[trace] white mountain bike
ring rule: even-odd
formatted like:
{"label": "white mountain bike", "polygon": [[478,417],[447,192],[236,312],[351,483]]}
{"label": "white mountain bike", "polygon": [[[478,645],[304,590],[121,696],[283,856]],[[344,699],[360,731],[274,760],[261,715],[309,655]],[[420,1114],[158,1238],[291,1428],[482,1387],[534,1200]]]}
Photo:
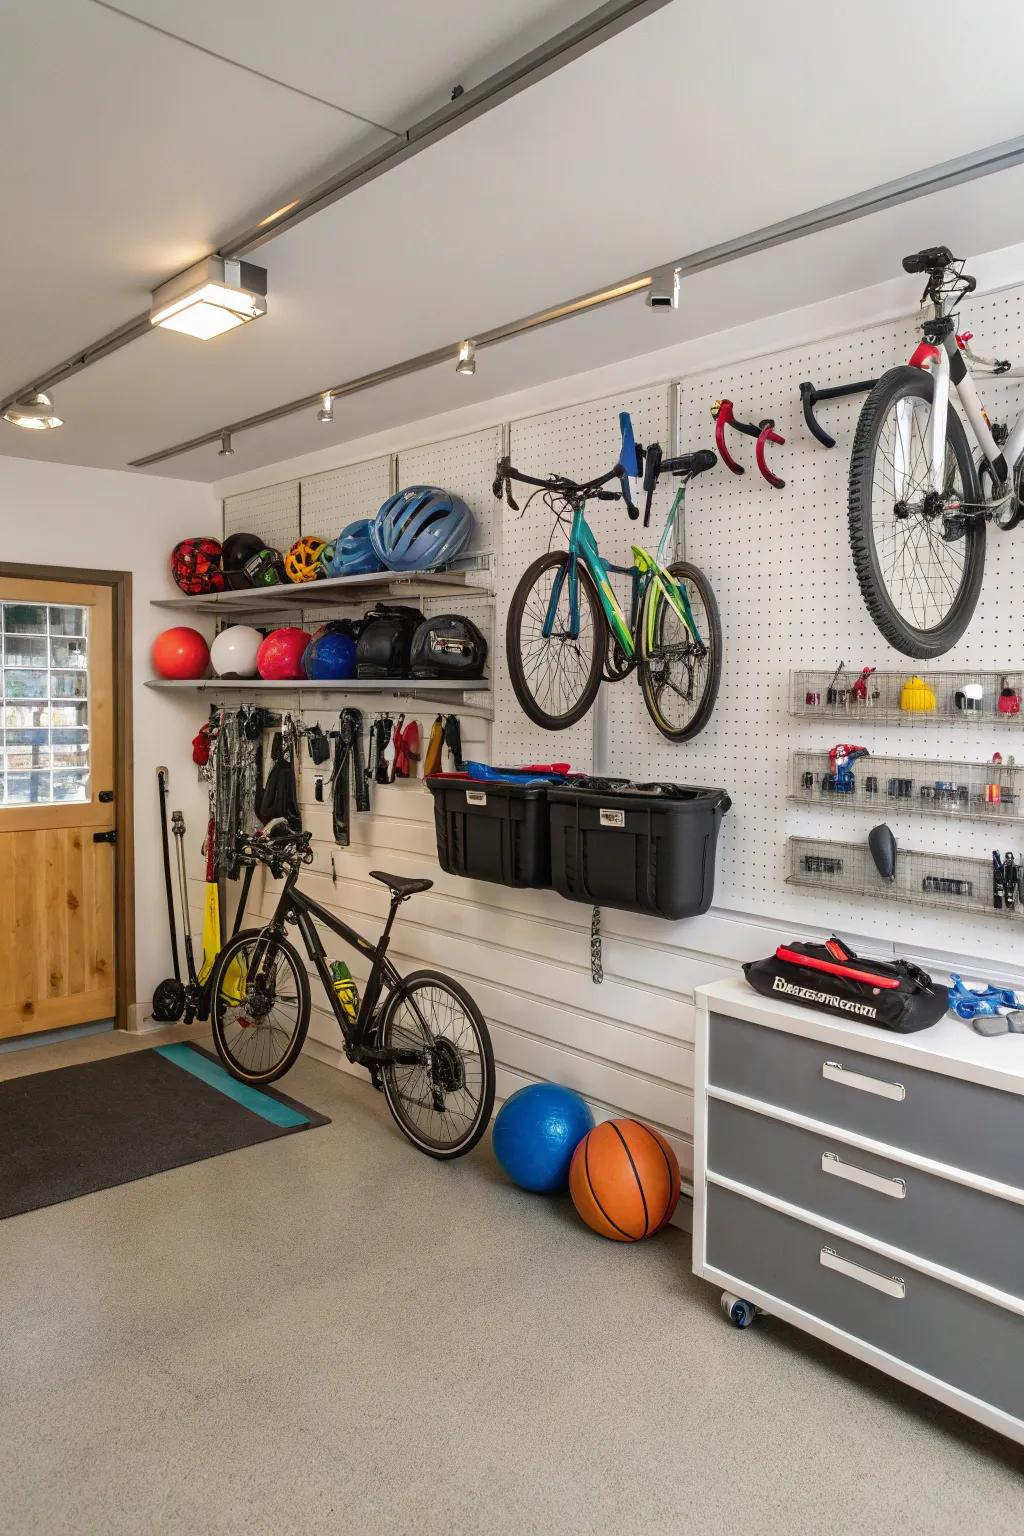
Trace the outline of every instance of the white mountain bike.
{"label": "white mountain bike", "polygon": [[[970,347],[971,334],[957,335],[954,311],[960,299],[974,290],[976,282],[945,246],[936,246],[906,257],[901,264],[908,273],[927,273],[921,341],[905,365],[888,370],[873,386],[861,412],[852,450],[849,487],[849,532],[856,573],[868,611],[885,638],[904,655],[930,659],[946,653],[964,633],[976,607],[983,578],[987,523],[1010,530],[1024,517],[1024,414],[1011,429],[991,423],[975,388],[975,374],[1023,376],[1007,362],[978,356]],[[980,452],[975,461],[961,415],[949,406],[952,385]]]}

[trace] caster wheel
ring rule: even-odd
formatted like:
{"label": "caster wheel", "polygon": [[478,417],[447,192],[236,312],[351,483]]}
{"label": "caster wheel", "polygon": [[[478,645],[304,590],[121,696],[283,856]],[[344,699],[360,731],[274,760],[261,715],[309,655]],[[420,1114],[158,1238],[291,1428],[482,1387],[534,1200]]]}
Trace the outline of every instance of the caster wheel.
{"label": "caster wheel", "polygon": [[725,1315],[734,1326],[740,1329],[745,1329],[753,1323],[758,1310],[754,1304],[727,1292],[722,1292],[720,1304]]}

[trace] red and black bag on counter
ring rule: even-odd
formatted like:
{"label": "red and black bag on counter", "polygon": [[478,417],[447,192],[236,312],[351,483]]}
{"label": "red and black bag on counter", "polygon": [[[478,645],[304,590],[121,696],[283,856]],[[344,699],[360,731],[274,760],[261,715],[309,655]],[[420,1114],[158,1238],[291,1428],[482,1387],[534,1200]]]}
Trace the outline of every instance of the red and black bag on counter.
{"label": "red and black bag on counter", "polygon": [[904,960],[886,961],[859,957],[835,935],[822,945],[798,941],[780,946],[773,956],[742,966],[748,983],[761,994],[900,1033],[910,1033],[934,1025],[948,1009],[947,987],[936,984],[926,972]]}

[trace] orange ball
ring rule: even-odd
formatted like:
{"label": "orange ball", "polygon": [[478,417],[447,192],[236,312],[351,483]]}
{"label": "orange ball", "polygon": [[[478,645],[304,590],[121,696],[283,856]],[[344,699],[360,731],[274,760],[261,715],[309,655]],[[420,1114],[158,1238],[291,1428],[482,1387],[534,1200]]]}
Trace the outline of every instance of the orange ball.
{"label": "orange ball", "polygon": [[655,1234],[670,1220],[680,1196],[680,1169],[671,1145],[655,1130],[635,1120],[623,1118],[598,1123],[577,1146],[570,1165],[569,1188],[578,1214],[596,1233],[616,1241],[633,1242]]}

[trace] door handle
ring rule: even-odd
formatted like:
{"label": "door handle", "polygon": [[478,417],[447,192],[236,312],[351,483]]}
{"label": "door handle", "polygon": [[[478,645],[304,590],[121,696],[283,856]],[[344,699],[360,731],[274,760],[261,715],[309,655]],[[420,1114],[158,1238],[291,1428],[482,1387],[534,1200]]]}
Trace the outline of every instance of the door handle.
{"label": "door handle", "polygon": [[901,1277],[884,1275],[857,1263],[843,1258],[830,1248],[826,1247],[820,1250],[820,1261],[821,1265],[856,1281],[879,1291],[896,1299],[904,1299],[906,1290],[905,1280]]}
{"label": "door handle", "polygon": [[896,1101],[903,1101],[906,1096],[906,1089],[902,1083],[878,1079],[865,1074],[845,1069],[842,1063],[835,1061],[825,1061],[822,1066],[822,1077],[829,1081],[835,1082],[859,1091],[869,1093]]}
{"label": "door handle", "polygon": [[838,1155],[832,1152],[823,1152],[821,1158],[821,1172],[843,1179],[897,1199],[903,1199],[906,1195],[906,1181],[899,1177],[886,1177],[842,1161]]}
{"label": "door handle", "polygon": [[93,843],[98,843],[117,844],[117,833],[116,829],[111,829],[106,831],[95,832],[92,837]]}
{"label": "door handle", "polygon": [[98,792],[97,798],[99,802],[105,804],[114,802],[114,790],[106,789]]}

